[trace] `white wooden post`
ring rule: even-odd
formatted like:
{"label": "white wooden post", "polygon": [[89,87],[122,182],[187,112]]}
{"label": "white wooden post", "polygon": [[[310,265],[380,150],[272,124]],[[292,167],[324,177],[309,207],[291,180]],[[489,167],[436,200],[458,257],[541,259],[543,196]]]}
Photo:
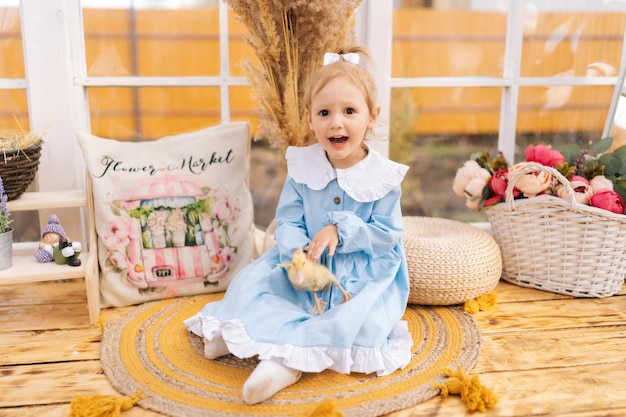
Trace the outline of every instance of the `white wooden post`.
{"label": "white wooden post", "polygon": [[523,18],[525,10],[525,0],[520,0],[509,5],[508,14],[504,66],[504,72],[503,76],[507,82],[502,91],[498,145],[498,150],[502,151],[508,161],[514,161],[519,90],[520,71],[523,39]]}
{"label": "white wooden post", "polygon": [[[83,188],[85,168],[77,144],[75,132],[79,129],[89,130],[88,103],[84,87],[74,85],[74,73],[85,72],[81,12],[78,0],[29,0],[20,2],[26,78],[28,83],[27,91],[30,126],[32,132],[46,131],[36,183],[39,191],[50,191]],[[76,209],[55,210],[68,234],[74,240],[86,240],[84,214]],[[40,215],[40,223],[45,224],[50,211],[41,210]]]}
{"label": "white wooden post", "polygon": [[362,3],[357,12],[357,33],[360,37],[359,41],[365,46],[371,55],[375,69],[374,76],[378,91],[378,102],[381,107],[381,111],[376,131],[389,140],[374,140],[369,144],[374,148],[385,155],[389,154],[390,124],[391,90],[390,84],[392,64],[393,16],[393,1],[367,0]]}

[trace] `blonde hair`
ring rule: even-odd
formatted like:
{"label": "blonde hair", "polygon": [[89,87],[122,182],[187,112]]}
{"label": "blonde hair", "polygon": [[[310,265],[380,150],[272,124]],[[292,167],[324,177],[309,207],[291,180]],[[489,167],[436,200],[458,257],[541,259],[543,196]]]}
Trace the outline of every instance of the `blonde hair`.
{"label": "blonde hair", "polygon": [[339,77],[344,78],[363,92],[370,114],[375,116],[377,105],[377,89],[373,77],[367,68],[371,63],[371,58],[369,54],[363,47],[357,46],[354,46],[337,51],[338,54],[357,53],[359,56],[359,64],[350,63],[341,59],[328,65],[324,65],[313,74],[311,76],[303,97],[303,108],[310,112],[312,98],[331,81]]}

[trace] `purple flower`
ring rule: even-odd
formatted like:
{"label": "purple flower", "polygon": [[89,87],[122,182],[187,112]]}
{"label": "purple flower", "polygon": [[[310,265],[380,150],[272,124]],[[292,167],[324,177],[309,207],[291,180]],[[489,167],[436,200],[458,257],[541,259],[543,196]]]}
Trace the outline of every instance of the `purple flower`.
{"label": "purple flower", "polygon": [[0,233],[4,233],[10,231],[11,227],[10,226],[12,220],[10,220],[10,213],[8,212],[7,205],[8,197],[5,192],[2,179],[0,176]]}

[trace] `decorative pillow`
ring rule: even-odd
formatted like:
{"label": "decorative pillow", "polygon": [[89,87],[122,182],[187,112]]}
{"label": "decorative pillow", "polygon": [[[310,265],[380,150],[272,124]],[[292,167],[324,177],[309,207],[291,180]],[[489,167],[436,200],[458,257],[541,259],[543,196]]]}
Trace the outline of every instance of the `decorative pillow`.
{"label": "decorative pillow", "polygon": [[236,122],[145,142],[132,142],[101,138],[85,132],[77,132],[78,141],[92,182],[100,273],[100,290],[102,307],[123,306],[164,298],[225,290],[234,274],[250,262],[253,255],[253,207],[248,181],[251,133],[248,123]]}

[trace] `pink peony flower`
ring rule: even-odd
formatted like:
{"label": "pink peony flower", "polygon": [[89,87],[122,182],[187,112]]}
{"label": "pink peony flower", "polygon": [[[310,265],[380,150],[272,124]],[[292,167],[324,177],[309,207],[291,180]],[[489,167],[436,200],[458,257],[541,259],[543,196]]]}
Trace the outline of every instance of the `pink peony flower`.
{"label": "pink peony flower", "polygon": [[538,145],[534,146],[530,145],[526,149],[525,154],[527,162],[537,162],[543,165],[548,166],[554,168],[560,163],[565,163],[565,158],[558,150],[554,150],[547,146],[543,145]]}
{"label": "pink peony flower", "polygon": [[611,190],[607,190],[605,189],[592,195],[589,202],[591,206],[603,209],[618,214],[624,214],[626,210],[626,205],[624,201],[619,194]]}
{"label": "pink peony flower", "polygon": [[[593,195],[593,189],[585,178],[581,177],[574,176],[570,182],[571,188],[573,189],[576,202],[580,204],[588,205],[590,197]],[[568,199],[567,191],[564,185],[559,184],[556,188],[556,195],[560,198],[564,199]]]}
{"label": "pink peony flower", "polygon": [[[453,191],[466,199],[466,207],[473,209],[494,206],[505,201],[507,189],[511,187],[512,197],[516,199],[520,197],[531,198],[542,194],[551,195],[567,200],[571,197],[577,204],[588,205],[620,214],[626,214],[626,198],[615,192],[615,179],[611,180],[603,175],[597,175],[589,180],[581,175],[573,175],[564,186],[554,176],[562,177],[552,170],[558,167],[560,171],[575,169],[569,167],[562,153],[545,145],[529,145],[525,151],[526,161],[513,165],[507,171],[508,163],[500,151],[497,158],[491,159],[489,153],[473,154],[474,159],[466,161],[462,167],[458,169],[453,184]],[[600,157],[587,155],[587,151],[578,151],[575,168],[580,171],[582,164],[589,160],[596,160],[596,168],[591,172],[596,173],[603,168],[598,169]],[[623,164],[625,160],[623,153],[614,155]],[[603,146],[608,146],[606,140],[602,139]],[[596,152],[604,147],[596,147]],[[573,147],[567,150],[569,151],[577,148]],[[609,154],[601,152],[601,156]],[[515,182],[514,187],[511,181]]]}
{"label": "pink peony flower", "polygon": [[506,190],[508,183],[508,170],[504,169],[505,170],[500,170],[494,173],[492,177],[489,182],[489,186],[491,190],[495,197],[500,197],[504,198]]}
{"label": "pink peony flower", "polygon": [[217,201],[215,209],[215,217],[222,222],[229,222],[233,218],[234,214],[234,210],[229,200],[224,198]]}
{"label": "pink peony flower", "polygon": [[473,209],[478,209],[480,202],[482,198],[482,193],[484,189],[487,184],[487,179],[476,178],[471,180],[467,185],[465,191],[466,203],[466,207]]}
{"label": "pink peony flower", "polygon": [[125,269],[127,265],[128,261],[127,257],[121,252],[115,251],[110,254],[109,259],[114,266],[121,269]]}
{"label": "pink peony flower", "polygon": [[[508,175],[509,171],[506,169],[505,169],[495,172],[491,179],[490,178],[489,186],[494,196],[488,199],[489,204],[485,203],[485,206],[492,205],[500,201],[504,201],[506,197],[506,191],[508,184]],[[514,188],[513,193],[514,198],[518,197],[520,193],[519,189]]]}
{"label": "pink peony flower", "polygon": [[473,209],[478,209],[482,196],[483,188],[487,185],[491,175],[490,172],[480,166],[475,160],[467,160],[461,168],[458,169],[453,183],[453,190],[455,194],[462,197],[466,197],[466,207]]}
{"label": "pink peony flower", "polygon": [[[535,171],[521,176],[517,179],[516,188],[527,197],[532,197],[545,192],[552,187],[553,180],[553,176],[543,171]],[[512,166],[509,170],[509,178],[513,177],[514,173],[527,166],[532,165],[537,165],[537,162],[522,162]]]}
{"label": "pink peony flower", "polygon": [[494,196],[485,200],[485,201],[483,204],[484,207],[488,207],[493,206],[504,201],[504,197],[500,196]]}
{"label": "pink peony flower", "polygon": [[594,193],[597,193],[603,190],[609,190],[613,191],[614,189],[614,185],[612,181],[608,179],[603,175],[601,175],[594,177],[590,182],[590,184],[592,188]]}
{"label": "pink peony flower", "polygon": [[235,252],[233,248],[228,246],[222,249],[221,255],[223,259],[225,265],[228,267],[232,266],[236,259]]}
{"label": "pink peony flower", "polygon": [[130,219],[126,218],[117,218],[110,222],[109,227],[109,232],[116,237],[121,241],[126,241],[130,240],[130,235],[132,235],[132,230],[131,223]]}
{"label": "pink peony flower", "polygon": [[474,160],[467,160],[462,167],[457,170],[455,178],[453,182],[453,190],[455,194],[461,197],[467,197],[466,189],[468,185],[472,180],[479,179],[483,180],[483,185],[486,184],[490,176],[490,172],[483,168]]}

